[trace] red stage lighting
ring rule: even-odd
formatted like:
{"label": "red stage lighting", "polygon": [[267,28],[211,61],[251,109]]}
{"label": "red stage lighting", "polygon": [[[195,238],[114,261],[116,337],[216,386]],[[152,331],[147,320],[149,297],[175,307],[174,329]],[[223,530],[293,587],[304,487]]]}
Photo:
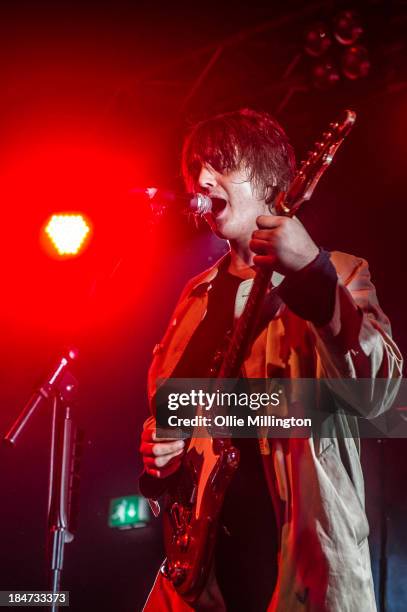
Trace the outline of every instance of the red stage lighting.
{"label": "red stage lighting", "polygon": [[360,37],[363,31],[359,18],[355,12],[356,11],[347,10],[339,13],[334,20],[334,36],[339,43],[345,45],[351,45]]}
{"label": "red stage lighting", "polygon": [[73,256],[78,255],[80,251],[83,247],[90,231],[90,224],[82,214],[65,213],[61,214],[53,214],[45,226],[45,232],[59,255],[64,256]]}
{"label": "red stage lighting", "polygon": [[366,77],[370,70],[370,63],[367,49],[359,44],[346,49],[342,59],[342,69],[343,73],[348,79],[353,80]]}
{"label": "red stage lighting", "polygon": [[313,57],[319,57],[325,53],[330,46],[332,42],[328,32],[327,28],[324,23],[320,23],[315,25],[306,32],[305,37],[305,41],[304,48],[307,54]]}
{"label": "red stage lighting", "polygon": [[340,77],[339,73],[336,67],[330,59],[326,59],[318,62],[312,67],[312,80],[315,87],[319,89],[327,89],[334,86],[339,81]]}

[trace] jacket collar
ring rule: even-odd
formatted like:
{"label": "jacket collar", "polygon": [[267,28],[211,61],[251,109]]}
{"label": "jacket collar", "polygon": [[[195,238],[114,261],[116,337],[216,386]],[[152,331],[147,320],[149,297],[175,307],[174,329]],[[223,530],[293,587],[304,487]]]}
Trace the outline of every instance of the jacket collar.
{"label": "jacket collar", "polygon": [[217,276],[221,268],[225,266],[230,257],[230,250],[225,254],[220,259],[216,261],[214,265],[193,279],[193,283],[192,284],[188,296],[197,296],[202,295],[208,291],[210,284]]}
{"label": "jacket collar", "polygon": [[[197,297],[204,294],[209,290],[210,284],[217,276],[221,268],[225,266],[230,258],[230,250],[217,261],[216,261],[214,265],[193,279],[193,282],[189,291],[188,296],[195,296]],[[272,287],[278,287],[284,279],[283,275],[275,271],[274,270],[271,280]]]}

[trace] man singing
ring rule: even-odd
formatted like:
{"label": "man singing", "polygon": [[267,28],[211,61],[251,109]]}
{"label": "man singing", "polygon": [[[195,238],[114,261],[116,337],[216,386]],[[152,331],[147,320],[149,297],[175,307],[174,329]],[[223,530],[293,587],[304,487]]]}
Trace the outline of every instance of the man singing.
{"label": "man singing", "polygon": [[[402,359],[391,337],[389,322],[379,307],[366,262],[356,256],[321,250],[298,219],[277,215],[273,203],[278,192],[287,190],[295,170],[294,153],[282,128],[270,115],[245,109],[220,115],[197,124],[186,140],[183,153],[183,169],[187,190],[203,192],[224,203],[205,217],[214,233],[229,242],[229,253],[209,269],[186,283],[164,338],[157,347],[149,375],[150,400],[154,394],[157,378],[206,378],[214,356],[239,315],[256,267],[273,268],[272,287],[262,311],[262,320],[242,367],[245,378],[285,378],[340,379],[346,382],[332,390],[332,417],[329,430],[305,439],[251,439],[233,440],[240,451],[240,464],[226,493],[221,513],[210,577],[198,602],[193,608],[179,596],[169,579],[159,573],[145,607],[148,612],[202,610],[241,612],[372,612],[376,610],[367,538],[369,530],[364,508],[363,478],[359,458],[359,445],[353,417],[340,410],[341,401],[369,419],[388,409],[401,375]],[[183,440],[156,438],[154,415],[145,422],[141,445],[145,470],[139,485],[146,496],[156,500],[177,477],[185,448]],[[350,397],[346,379],[369,379],[369,402]],[[378,384],[378,379],[387,379],[387,384]]]}

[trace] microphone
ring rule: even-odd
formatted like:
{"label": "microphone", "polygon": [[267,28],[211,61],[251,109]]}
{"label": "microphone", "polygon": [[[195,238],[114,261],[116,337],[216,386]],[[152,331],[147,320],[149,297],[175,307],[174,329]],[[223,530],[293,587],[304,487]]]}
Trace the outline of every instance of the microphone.
{"label": "microphone", "polygon": [[184,212],[191,212],[197,215],[202,215],[211,211],[213,204],[212,200],[209,196],[199,193],[190,193],[178,194],[172,191],[162,190],[155,187],[140,188],[136,187],[130,190],[131,193],[141,196],[150,201],[151,208],[154,213],[159,215],[171,208],[176,209],[180,209]]}

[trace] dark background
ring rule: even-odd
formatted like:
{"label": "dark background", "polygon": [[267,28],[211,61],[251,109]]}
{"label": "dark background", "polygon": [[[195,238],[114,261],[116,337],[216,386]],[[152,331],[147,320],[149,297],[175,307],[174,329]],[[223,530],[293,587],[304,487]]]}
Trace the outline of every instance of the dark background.
{"label": "dark background", "polygon": [[[0,159],[2,279],[1,319],[2,341],[0,431],[3,435],[37,385],[43,381],[66,346],[77,344],[81,355],[75,372],[81,383],[74,417],[84,434],[74,542],[67,544],[63,587],[71,592],[71,610],[140,610],[163,554],[158,521],[144,529],[119,532],[107,526],[109,499],[136,492],[141,463],[137,450],[140,430],[147,413],[145,381],[152,348],[160,338],[184,280],[216,260],[225,246],[183,218],[171,215],[152,226],[148,209],[129,192],[132,187],[153,185],[181,189],[179,163],[182,138],[192,123],[213,113],[248,106],[274,113],[287,131],[301,160],[314,140],[344,106],[357,110],[358,123],[300,216],[318,244],[368,258],[383,309],[391,319],[395,338],[405,354],[407,348],[405,278],[405,191],[407,147],[406,2],[366,2],[273,2],[238,5],[211,2],[161,5],[148,2],[83,3],[3,2],[0,19]],[[45,538],[50,412],[42,409],[13,449],[0,448],[2,502],[0,508],[0,588],[17,590],[46,588]],[[364,441],[363,458],[367,484],[367,507],[372,529],[371,543],[376,589],[390,612],[407,610],[406,440],[381,442]],[[304,31],[318,21],[331,25],[339,9],[357,7],[365,30],[360,42],[368,49],[371,65],[369,76],[353,82],[342,77],[334,88],[316,89],[310,79],[312,60],[303,53]],[[48,215],[61,209],[86,212],[93,225],[93,238],[83,256],[66,262],[51,258],[41,245],[40,234]],[[336,42],[330,58],[339,65],[341,50]]]}

